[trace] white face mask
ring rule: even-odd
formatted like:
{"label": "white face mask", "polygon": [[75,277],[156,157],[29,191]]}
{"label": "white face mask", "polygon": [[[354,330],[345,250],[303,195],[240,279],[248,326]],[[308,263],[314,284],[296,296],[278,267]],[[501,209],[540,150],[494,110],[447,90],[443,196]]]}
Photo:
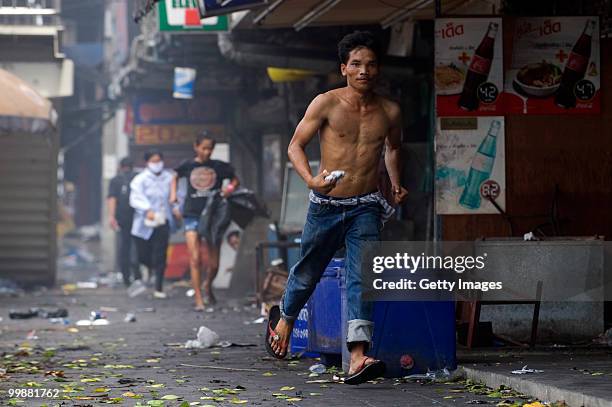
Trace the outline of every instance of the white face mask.
{"label": "white face mask", "polygon": [[164,169],[164,165],[163,161],[159,161],[161,162],[152,163],[148,163],[147,166],[149,170],[156,174],[158,174]]}

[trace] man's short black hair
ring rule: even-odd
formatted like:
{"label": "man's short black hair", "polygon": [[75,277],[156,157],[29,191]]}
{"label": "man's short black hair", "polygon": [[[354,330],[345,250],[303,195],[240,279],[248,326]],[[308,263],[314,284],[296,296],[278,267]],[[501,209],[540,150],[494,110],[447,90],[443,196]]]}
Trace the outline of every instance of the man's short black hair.
{"label": "man's short black hair", "polygon": [[198,134],[195,139],[195,145],[198,146],[205,140],[210,140],[212,143],[212,147],[214,148],[216,144],[216,140],[215,139],[208,131],[204,130]]}
{"label": "man's short black hair", "polygon": [[153,156],[158,155],[162,160],[163,158],[163,153],[158,149],[151,149],[146,152],[145,151],[144,158],[145,162],[148,162]]}
{"label": "man's short black hair", "polygon": [[379,61],[381,54],[380,45],[375,36],[370,31],[356,31],[345,36],[338,44],[338,55],[341,63],[345,65],[348,61],[350,52],[359,48],[367,48],[374,52],[374,53]]}
{"label": "man's short black hair", "polygon": [[120,160],[120,168],[128,168],[132,169],[133,167],[133,162],[129,157],[125,157]]}

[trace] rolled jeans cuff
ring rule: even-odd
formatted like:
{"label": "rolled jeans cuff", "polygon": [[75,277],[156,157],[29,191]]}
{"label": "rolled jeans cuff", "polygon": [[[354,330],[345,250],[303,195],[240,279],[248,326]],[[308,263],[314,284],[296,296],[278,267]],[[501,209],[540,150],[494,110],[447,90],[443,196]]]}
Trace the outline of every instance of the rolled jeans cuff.
{"label": "rolled jeans cuff", "polygon": [[373,322],[367,320],[359,319],[356,319],[348,321],[347,339],[347,343],[358,342],[366,342],[369,344],[372,342]]}
{"label": "rolled jeans cuff", "polygon": [[281,316],[281,318],[288,322],[294,322],[297,318],[297,316],[290,316],[286,314],[284,308],[284,302],[285,298],[284,294],[281,298],[279,305]]}

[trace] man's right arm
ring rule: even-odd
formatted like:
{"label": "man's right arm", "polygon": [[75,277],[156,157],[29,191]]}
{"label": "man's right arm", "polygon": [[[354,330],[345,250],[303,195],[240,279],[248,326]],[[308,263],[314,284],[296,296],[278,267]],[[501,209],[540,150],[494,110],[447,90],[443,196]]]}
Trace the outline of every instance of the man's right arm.
{"label": "man's right arm", "polygon": [[319,94],[311,103],[307,109],[304,116],[298,125],[290,142],[288,148],[288,156],[296,171],[302,178],[310,189],[318,189],[327,192],[333,188],[326,188],[332,184],[323,179],[327,174],[327,170],[315,177],[312,176],[311,169],[305,151],[307,145],[318,132],[323,125],[327,117],[331,95],[325,94]]}
{"label": "man's right arm", "polygon": [[113,231],[118,231],[119,229],[118,222],[116,218],[116,214],[117,198],[119,194],[118,187],[117,179],[113,178],[109,185],[109,192],[107,198],[107,206],[109,221],[109,225]]}
{"label": "man's right arm", "polygon": [[186,161],[174,170],[174,172],[171,184],[170,196],[169,200],[172,205],[178,202],[177,189],[178,184],[178,180],[186,175]]}
{"label": "man's right arm", "polygon": [[171,181],[170,194],[169,200],[170,204],[175,204],[178,202],[177,195],[178,175],[175,173],[173,176]]}

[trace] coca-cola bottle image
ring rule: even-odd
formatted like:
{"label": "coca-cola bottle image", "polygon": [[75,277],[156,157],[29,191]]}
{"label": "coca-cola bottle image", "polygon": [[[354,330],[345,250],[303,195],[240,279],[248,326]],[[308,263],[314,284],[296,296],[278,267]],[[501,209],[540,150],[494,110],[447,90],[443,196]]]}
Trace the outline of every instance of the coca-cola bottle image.
{"label": "coca-cola bottle image", "polygon": [[497,137],[501,127],[501,123],[497,120],[492,120],[487,136],[483,140],[473,158],[472,161],[465,187],[458,202],[463,206],[470,209],[476,209],[480,208],[481,202],[480,187],[484,181],[488,180],[493,170],[496,154],[496,149]]}
{"label": "coca-cola bottle image", "polygon": [[573,47],[566,64],[563,72],[558,90],[555,97],[555,103],[559,106],[565,108],[573,108],[576,104],[576,96],[574,90],[576,83],[584,78],[588,65],[591,54],[591,47],[592,37],[595,27],[595,20],[587,20],[585,27],[581,35]]}
{"label": "coca-cola bottle image", "polygon": [[458,104],[462,108],[469,111],[477,109],[479,105],[479,100],[477,94],[478,87],[487,80],[493,59],[494,53],[494,44],[498,29],[498,23],[489,23],[487,32],[475,52],[471,60]]}

